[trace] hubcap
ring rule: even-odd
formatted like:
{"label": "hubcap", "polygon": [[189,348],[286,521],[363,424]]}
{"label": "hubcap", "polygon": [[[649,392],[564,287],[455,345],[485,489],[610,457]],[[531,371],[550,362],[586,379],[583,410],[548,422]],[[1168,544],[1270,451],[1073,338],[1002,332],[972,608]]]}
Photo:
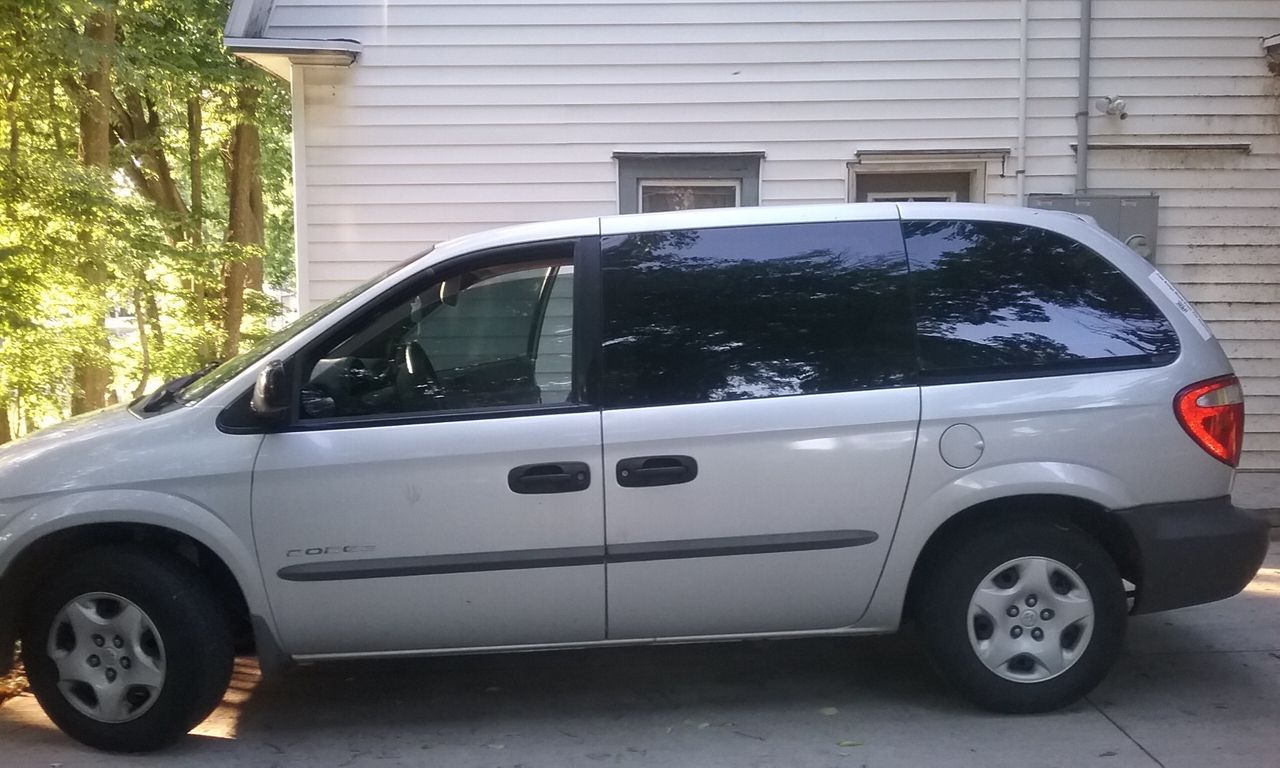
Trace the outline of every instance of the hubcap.
{"label": "hubcap", "polygon": [[164,684],[166,664],[163,642],[152,621],[136,604],[120,596],[108,593],[89,593],[71,600],[54,616],[46,649],[59,673],[58,689],[72,706],[86,716],[103,723],[129,722],[145,714],[156,701]]}
{"label": "hubcap", "polygon": [[968,634],[972,648],[986,667],[1004,679],[1022,683],[1042,682],[1062,674],[1082,656],[1090,641],[1094,622],[1094,608],[1090,593],[1077,573],[1059,561],[1038,557],[1023,557],[1006,562],[989,573],[973,593],[968,612]]}

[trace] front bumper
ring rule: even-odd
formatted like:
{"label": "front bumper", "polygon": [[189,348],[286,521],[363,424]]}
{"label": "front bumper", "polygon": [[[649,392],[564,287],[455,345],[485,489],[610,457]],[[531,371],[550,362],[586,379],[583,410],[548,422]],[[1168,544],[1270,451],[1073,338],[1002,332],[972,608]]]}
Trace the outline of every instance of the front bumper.
{"label": "front bumper", "polygon": [[1149,613],[1220,600],[1237,594],[1254,578],[1266,555],[1269,544],[1269,525],[1259,514],[1233,506],[1229,496],[1197,501],[1148,505],[1116,511],[1132,536],[1139,562],[1138,587],[1133,613]]}

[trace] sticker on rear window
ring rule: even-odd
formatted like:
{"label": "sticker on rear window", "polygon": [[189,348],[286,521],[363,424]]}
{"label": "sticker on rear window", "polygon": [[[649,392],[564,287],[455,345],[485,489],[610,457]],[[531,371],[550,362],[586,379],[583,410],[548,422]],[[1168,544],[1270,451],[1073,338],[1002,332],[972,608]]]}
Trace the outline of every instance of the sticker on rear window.
{"label": "sticker on rear window", "polygon": [[1194,307],[1187,301],[1178,288],[1157,271],[1153,271],[1150,276],[1150,280],[1171,300],[1194,327],[1204,340],[1209,340],[1213,334]]}

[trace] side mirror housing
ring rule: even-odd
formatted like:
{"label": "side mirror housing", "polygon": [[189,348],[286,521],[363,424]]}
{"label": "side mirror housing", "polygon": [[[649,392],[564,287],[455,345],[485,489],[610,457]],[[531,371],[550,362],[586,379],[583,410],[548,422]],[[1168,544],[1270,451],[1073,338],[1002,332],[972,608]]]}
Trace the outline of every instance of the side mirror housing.
{"label": "side mirror housing", "polygon": [[284,363],[278,360],[273,360],[258,374],[250,404],[251,409],[259,418],[270,421],[277,421],[285,417],[291,409]]}

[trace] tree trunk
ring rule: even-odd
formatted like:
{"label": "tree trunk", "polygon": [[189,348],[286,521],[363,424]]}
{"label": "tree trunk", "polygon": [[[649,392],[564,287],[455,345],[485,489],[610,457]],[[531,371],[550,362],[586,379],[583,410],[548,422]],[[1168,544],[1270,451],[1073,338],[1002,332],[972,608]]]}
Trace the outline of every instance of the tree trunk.
{"label": "tree trunk", "polygon": [[201,139],[202,125],[202,106],[198,96],[191,96],[187,103],[187,123],[188,157],[190,172],[190,212],[192,220],[191,230],[191,242],[197,246],[203,243],[203,189]]}
{"label": "tree trunk", "polygon": [[[85,37],[96,50],[92,68],[84,74],[85,97],[80,109],[80,158],[83,165],[100,170],[105,177],[109,177],[111,78],[112,61],[111,52],[115,36],[114,6],[104,4],[97,7],[86,23]],[[87,348],[81,351],[74,373],[75,392],[72,397],[72,413],[81,413],[103,407],[108,402],[107,393],[112,377],[109,361],[110,344],[106,329],[105,302],[99,301],[93,310],[90,329],[91,337]],[[96,242],[91,232],[85,231],[80,236],[86,247],[80,271],[87,288],[93,293],[92,299],[99,299],[108,277],[102,242]]]}
{"label": "tree trunk", "polygon": [[7,98],[6,115],[9,126],[7,175],[6,182],[8,190],[5,196],[6,213],[11,219],[14,215],[14,207],[13,202],[17,195],[19,186],[18,165],[20,146],[20,130],[16,110],[16,105],[20,91],[21,79],[16,74]]}
{"label": "tree trunk", "polygon": [[[141,397],[147,390],[147,382],[150,377],[151,363],[150,348],[147,329],[147,314],[144,309],[142,297],[142,287],[137,287],[134,292],[133,301],[136,325],[138,334],[141,358],[141,369],[139,375],[139,381],[133,393],[134,398]],[[141,274],[137,277],[145,283],[145,275]]]}
{"label": "tree trunk", "polygon": [[48,88],[48,103],[52,135],[57,156],[61,159],[67,151],[64,142],[60,125],[61,121],[61,115],[58,108],[54,86],[51,84]]}
{"label": "tree trunk", "polygon": [[145,97],[135,89],[130,88],[125,91],[123,100],[113,99],[116,133],[129,150],[135,162],[124,164],[123,169],[140,193],[157,206],[166,219],[165,226],[168,239],[174,243],[189,239],[190,220],[188,208],[174,180],[164,147],[159,111],[149,96]]}
{"label": "tree trunk", "polygon": [[237,92],[237,122],[233,129],[229,147],[227,184],[229,213],[228,242],[241,247],[242,256],[231,261],[224,270],[224,358],[237,354],[240,341],[240,328],[244,313],[244,293],[246,286],[260,291],[262,284],[262,247],[264,243],[264,219],[262,205],[260,171],[260,135],[255,121],[259,93],[255,87],[245,86]]}
{"label": "tree trunk", "polygon": [[[203,106],[199,95],[192,95],[187,100],[187,132],[190,193],[191,239],[194,246],[202,246],[204,237],[203,180],[203,153],[202,148]],[[190,285],[193,295],[195,315],[203,325],[207,323],[221,325],[221,319],[211,307],[211,300],[217,295],[218,289],[200,280],[194,280]],[[220,351],[215,336],[204,332],[198,341],[196,351],[198,362],[202,367],[218,358]]]}
{"label": "tree trunk", "polygon": [[0,392],[0,445],[9,442],[12,438],[12,432],[9,413],[10,399],[7,391]]}

